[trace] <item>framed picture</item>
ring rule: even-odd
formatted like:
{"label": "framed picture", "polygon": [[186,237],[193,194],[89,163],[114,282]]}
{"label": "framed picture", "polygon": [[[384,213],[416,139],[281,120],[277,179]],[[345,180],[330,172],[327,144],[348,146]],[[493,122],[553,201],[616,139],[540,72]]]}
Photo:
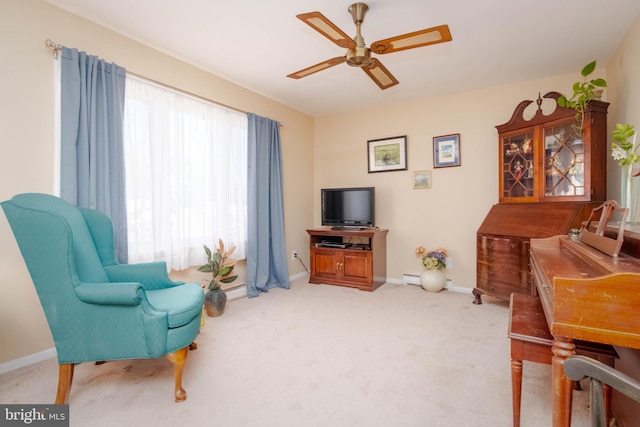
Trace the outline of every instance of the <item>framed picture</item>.
{"label": "framed picture", "polygon": [[431,171],[413,171],[413,189],[427,189],[431,188]]}
{"label": "framed picture", "polygon": [[457,166],[461,166],[460,153],[460,134],[452,134],[450,135],[439,136],[433,138],[434,164],[434,168]]}
{"label": "framed picture", "polygon": [[403,170],[407,170],[407,166],[406,147],[407,139],[406,135],[396,137],[372,140],[368,140],[368,173]]}

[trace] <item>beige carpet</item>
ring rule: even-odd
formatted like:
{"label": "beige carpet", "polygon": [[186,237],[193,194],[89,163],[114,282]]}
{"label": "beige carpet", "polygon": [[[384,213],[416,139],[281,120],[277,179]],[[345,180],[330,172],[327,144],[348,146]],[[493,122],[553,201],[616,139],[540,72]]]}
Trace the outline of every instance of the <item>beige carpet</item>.
{"label": "beige carpet", "polygon": [[[291,290],[275,289],[257,298],[229,301],[223,317],[207,319],[198,338],[199,349],[189,353],[183,384],[189,396],[185,403],[173,403],[172,367],[166,359],[111,362],[98,366],[87,364],[77,365],[70,400],[71,426],[155,426],[200,425],[225,427],[364,426],[511,426],[511,395],[509,349],[506,335],[508,311],[507,303],[485,297],[483,306],[472,305],[472,295],[445,291],[435,294],[427,293],[418,286],[386,284],[372,293],[326,285],[310,285],[304,279],[293,282]],[[4,403],[50,403],[56,394],[57,368],[55,358],[0,376],[0,401]],[[522,427],[551,425],[550,367],[524,362]],[[574,393],[574,426],[588,426],[588,383],[583,381],[583,391]]]}

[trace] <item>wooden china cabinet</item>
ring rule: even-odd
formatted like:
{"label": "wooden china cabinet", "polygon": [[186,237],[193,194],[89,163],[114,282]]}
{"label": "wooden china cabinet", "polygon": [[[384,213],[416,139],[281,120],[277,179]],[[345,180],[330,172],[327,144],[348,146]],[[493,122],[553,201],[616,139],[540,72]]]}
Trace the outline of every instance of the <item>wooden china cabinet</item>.
{"label": "wooden china cabinet", "polygon": [[[580,228],[581,223],[587,219],[592,209],[606,200],[606,165],[608,153],[606,120],[608,103],[595,100],[589,102],[581,135],[576,126],[575,110],[557,106],[558,92],[550,92],[536,100],[537,108],[534,114],[526,115],[534,101],[526,100],[519,104],[508,122],[497,126],[499,150],[499,203],[492,207],[477,232],[477,260],[476,287],[473,291],[475,304],[482,304],[481,295],[485,294],[507,300],[512,292],[533,293],[529,263],[529,240],[567,233],[571,228]],[[555,109],[546,116],[543,112],[543,102],[553,102]]]}

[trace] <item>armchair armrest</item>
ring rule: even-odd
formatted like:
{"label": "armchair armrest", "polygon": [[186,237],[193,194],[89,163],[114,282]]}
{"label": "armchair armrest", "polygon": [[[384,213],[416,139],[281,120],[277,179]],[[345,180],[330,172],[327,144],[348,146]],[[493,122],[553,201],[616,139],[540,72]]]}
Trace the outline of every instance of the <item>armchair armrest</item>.
{"label": "armchair armrest", "polygon": [[121,282],[119,283],[82,283],[75,287],[75,293],[81,301],[91,304],[108,305],[114,305],[135,306],[141,304],[142,294],[142,284],[134,282]]}
{"label": "armchair armrest", "polygon": [[149,263],[127,264],[118,264],[105,266],[104,268],[109,278],[113,282],[139,282],[145,290],[156,290],[175,286],[183,284],[183,282],[176,282],[171,280],[168,276],[166,269],[166,263],[162,262],[151,262]]}

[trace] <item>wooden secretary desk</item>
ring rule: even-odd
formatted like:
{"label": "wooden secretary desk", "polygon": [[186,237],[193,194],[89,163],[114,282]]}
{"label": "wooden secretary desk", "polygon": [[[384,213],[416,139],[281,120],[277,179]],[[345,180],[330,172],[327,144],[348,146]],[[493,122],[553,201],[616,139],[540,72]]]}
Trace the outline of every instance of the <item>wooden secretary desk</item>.
{"label": "wooden secretary desk", "polygon": [[[532,293],[529,253],[531,238],[544,238],[567,233],[571,228],[580,228],[580,224],[587,219],[592,210],[606,200],[606,164],[608,153],[606,119],[608,103],[600,101],[590,101],[585,116],[585,123],[581,136],[576,130],[575,110],[557,106],[558,92],[549,92],[536,100],[537,110],[530,99],[519,103],[508,122],[497,126],[499,159],[499,203],[492,207],[477,231],[476,286],[473,291],[475,304],[482,304],[481,297],[484,294],[507,300],[512,292]],[[543,113],[543,103],[556,107],[548,114]]]}

